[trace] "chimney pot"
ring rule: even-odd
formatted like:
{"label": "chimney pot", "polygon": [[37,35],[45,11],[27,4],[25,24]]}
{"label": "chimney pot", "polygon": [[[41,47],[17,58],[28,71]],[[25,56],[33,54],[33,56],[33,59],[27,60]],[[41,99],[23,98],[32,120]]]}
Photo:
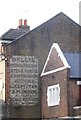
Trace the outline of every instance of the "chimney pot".
{"label": "chimney pot", "polygon": [[27,26],[27,19],[24,19],[24,26]]}
{"label": "chimney pot", "polygon": [[20,19],[19,22],[19,26],[22,26],[22,19]]}

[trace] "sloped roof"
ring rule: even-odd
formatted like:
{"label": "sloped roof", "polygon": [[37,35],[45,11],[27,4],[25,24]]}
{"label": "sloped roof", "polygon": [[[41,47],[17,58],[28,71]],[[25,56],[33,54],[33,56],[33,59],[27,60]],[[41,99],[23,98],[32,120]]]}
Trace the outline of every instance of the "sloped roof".
{"label": "sloped roof", "polygon": [[25,28],[18,28],[20,29],[16,28],[18,29],[9,29],[6,33],[2,35],[2,40],[11,40],[12,41],[18,38],[26,33],[30,32],[28,31],[28,27],[27,29]]}
{"label": "sloped roof", "polygon": [[[57,43],[53,43],[53,44],[48,55],[46,62],[45,63],[41,76],[47,75],[56,72],[66,69],[66,68],[70,68],[69,64],[68,63],[59,46]],[[55,57],[54,54],[56,54]],[[57,59],[58,59],[58,62],[57,62]],[[53,53],[53,52],[55,52]],[[50,64],[49,63],[50,63]],[[58,63],[58,64],[57,64]],[[51,67],[50,67],[51,66]]]}
{"label": "sloped roof", "polygon": [[73,78],[81,78],[81,53],[64,53],[64,55],[66,58],[71,68],[70,71],[70,77]]}
{"label": "sloped roof", "polygon": [[[59,13],[45,22],[41,24],[38,26],[30,31],[30,35],[32,31],[34,31],[37,30],[38,28],[46,24],[48,24],[49,21],[51,21],[52,22],[53,19],[57,18],[58,16],[62,16],[67,18],[75,24],[81,28],[79,24],[77,24],[75,21],[72,20],[72,19],[62,12]],[[20,34],[20,31],[19,32],[17,31],[18,33],[15,33],[16,31],[15,30],[13,30],[15,32],[12,35],[10,35],[10,32],[12,32],[12,29],[11,29],[3,35],[3,39],[11,39],[12,40],[12,37],[14,39],[16,38],[16,40],[14,42],[17,40],[19,40],[22,37],[22,35],[21,36],[20,35],[18,36],[17,34]],[[24,35],[26,35],[28,32],[25,32],[25,34],[23,34],[23,37],[24,37]],[[14,37],[13,37],[14,35],[16,36],[17,35],[17,37],[14,38]],[[8,33],[9,32],[9,33]],[[16,35],[15,34],[16,34]]]}

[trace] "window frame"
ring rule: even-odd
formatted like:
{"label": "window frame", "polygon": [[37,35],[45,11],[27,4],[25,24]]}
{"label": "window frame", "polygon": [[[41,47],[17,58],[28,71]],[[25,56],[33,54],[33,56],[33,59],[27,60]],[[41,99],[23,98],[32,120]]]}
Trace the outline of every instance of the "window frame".
{"label": "window frame", "polygon": [[[55,106],[60,104],[60,88],[59,84],[55,84],[57,85],[48,86],[47,89],[47,100],[48,106]],[[55,96],[55,100],[54,98]]]}

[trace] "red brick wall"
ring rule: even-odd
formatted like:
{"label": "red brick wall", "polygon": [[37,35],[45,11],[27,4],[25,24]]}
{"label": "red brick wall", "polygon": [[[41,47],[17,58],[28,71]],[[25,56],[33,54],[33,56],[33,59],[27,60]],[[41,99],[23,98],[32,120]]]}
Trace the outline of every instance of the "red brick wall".
{"label": "red brick wall", "polygon": [[68,114],[69,116],[74,115],[75,115],[75,110],[73,110],[73,107],[78,106],[80,104],[79,101],[80,103],[79,98],[79,85],[77,85],[77,80],[79,79],[68,79],[67,87],[68,93]]}
{"label": "red brick wall", "polygon": [[[9,73],[10,75],[9,67],[7,67],[6,75],[6,82],[5,83],[6,85],[5,90],[6,88],[5,92],[6,91],[5,95],[6,99],[6,103],[7,101],[10,97],[10,89],[9,91],[10,85],[10,80]],[[7,64],[5,65],[7,66]]]}
{"label": "red brick wall", "polygon": [[[73,107],[77,106],[79,103],[79,86],[77,84],[77,80],[75,79],[69,79],[68,73],[70,72],[67,69],[53,74],[47,75],[42,77],[41,86],[42,84],[42,94],[41,92],[42,98],[42,117],[48,118],[55,117],[59,117],[70,116],[75,115],[75,110],[74,112]],[[53,84],[59,84],[60,88],[60,104],[58,106],[48,107],[47,104],[47,87],[51,85],[55,85]]]}
{"label": "red brick wall", "polygon": [[[42,78],[41,84],[42,86],[42,94],[41,92],[42,98],[42,117],[49,118],[53,117],[57,117],[68,116],[68,107],[67,96],[68,98],[67,93],[67,69],[65,69],[65,70],[57,72],[53,74],[47,75],[43,77]],[[47,102],[47,87],[52,85],[56,85],[54,84],[59,84],[60,88],[60,104],[58,106],[48,107]]]}
{"label": "red brick wall", "polygon": [[5,95],[6,103],[9,101],[10,97],[10,55],[9,48],[5,46],[4,52],[6,59],[7,57],[6,64],[5,68],[6,66],[5,70],[6,74],[5,83],[5,91],[6,91]]}
{"label": "red brick wall", "polygon": [[56,68],[64,67],[64,65],[60,57],[58,52],[57,52],[55,48],[53,48],[51,52],[50,56],[45,69],[44,72],[49,72],[47,71],[58,69]]}

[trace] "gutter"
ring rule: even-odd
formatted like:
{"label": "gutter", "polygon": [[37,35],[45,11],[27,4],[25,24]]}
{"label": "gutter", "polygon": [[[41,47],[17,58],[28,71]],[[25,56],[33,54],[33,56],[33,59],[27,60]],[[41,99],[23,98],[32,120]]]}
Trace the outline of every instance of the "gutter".
{"label": "gutter", "polygon": [[8,40],[4,40],[0,39],[0,44],[8,44],[12,42],[13,41]]}

